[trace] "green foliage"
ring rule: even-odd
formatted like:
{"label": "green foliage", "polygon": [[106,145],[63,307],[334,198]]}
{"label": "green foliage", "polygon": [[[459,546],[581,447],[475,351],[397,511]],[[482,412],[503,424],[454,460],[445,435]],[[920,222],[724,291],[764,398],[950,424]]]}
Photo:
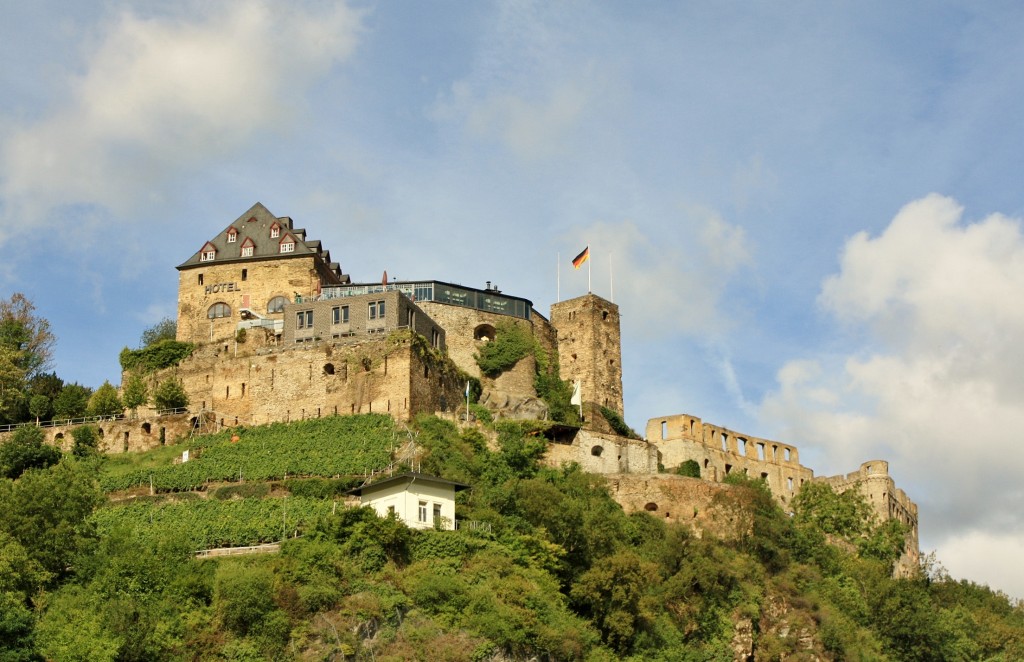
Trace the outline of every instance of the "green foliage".
{"label": "green foliage", "polygon": [[124,407],[121,401],[116,388],[107,381],[105,381],[91,396],[87,410],[88,416],[115,416],[123,413]]}
{"label": "green foliage", "polygon": [[146,374],[177,365],[192,354],[194,347],[193,343],[181,342],[171,339],[162,339],[137,350],[132,350],[126,347],[121,351],[119,358],[122,370],[126,372],[137,371]]}
{"label": "green foliage", "polygon": [[144,330],[140,339],[140,347],[145,348],[152,346],[162,341],[175,339],[177,330],[176,321],[168,317],[165,317],[154,325]]}
{"label": "green foliage", "polygon": [[605,419],[616,433],[621,436],[627,437],[631,439],[639,439],[641,438],[632,428],[627,425],[621,415],[609,408],[604,406],[599,406],[599,410]]}
{"label": "green foliage", "polygon": [[123,402],[124,408],[131,410],[135,412],[139,407],[147,404],[149,400],[149,392],[145,381],[139,373],[131,373],[123,387]]}
{"label": "green foliage", "polygon": [[604,559],[584,573],[574,585],[569,596],[580,611],[590,616],[600,630],[605,643],[621,654],[628,653],[633,646],[638,630],[649,627],[652,616],[646,608],[644,597],[649,580],[657,570],[656,564],[645,561],[632,552],[622,551]]}
{"label": "green foliage", "polygon": [[225,500],[236,498],[262,498],[268,496],[270,492],[270,484],[261,482],[259,483],[244,483],[240,484],[223,486],[214,490],[211,496],[216,499]]}
{"label": "green foliage", "polygon": [[493,423],[493,417],[490,411],[485,406],[477,404],[470,404],[470,412],[476,420],[486,424]]}
{"label": "green foliage", "polygon": [[394,419],[382,413],[350,416],[328,417],[287,424],[279,423],[248,428],[237,428],[195,438],[189,444],[191,459],[185,463],[174,464],[183,447],[169,447],[154,454],[156,463],[138,466],[139,457],[111,457],[103,466],[100,483],[106,491],[123,490],[152,483],[158,491],[178,491],[198,488],[212,481],[248,480],[262,481],[283,479],[290,476],[349,476],[382,469],[388,465],[396,433]]}
{"label": "green foliage", "polygon": [[56,464],[61,459],[61,453],[59,449],[44,443],[45,435],[41,428],[30,426],[24,426],[16,429],[7,442],[0,444],[0,476],[13,479],[17,478],[29,469],[44,468]]}
{"label": "green foliage", "polygon": [[360,485],[364,480],[360,477],[334,479],[318,478],[290,479],[284,481],[283,485],[292,496],[306,497],[324,499],[343,497],[350,490]]}
{"label": "green foliage", "polygon": [[484,375],[494,378],[513,367],[522,359],[534,351],[535,341],[528,329],[511,321],[503,321],[498,323],[494,340],[484,343],[475,357],[478,365]]}
{"label": "green foliage", "polygon": [[56,577],[63,577],[72,572],[72,562],[79,549],[94,538],[94,531],[89,516],[101,501],[102,497],[89,470],[77,463],[66,460],[46,469],[26,471],[17,482],[0,484],[0,503],[4,503],[4,508],[0,509],[0,528],[29,552],[45,571]]}
{"label": "green foliage", "polygon": [[92,456],[96,454],[98,447],[99,439],[97,428],[92,425],[81,425],[72,429],[71,434],[74,440],[74,444],[72,450],[72,454],[78,458],[84,458]]}
{"label": "green foliage", "polygon": [[21,293],[13,293],[9,299],[0,299],[0,347],[14,352],[14,364],[28,380],[41,373],[50,364],[53,349],[56,339],[50,330],[49,322],[36,314],[34,304]]}
{"label": "green foliage", "polygon": [[793,501],[794,519],[799,524],[808,524],[827,534],[836,535],[849,540],[855,539],[866,533],[871,524],[871,509],[858,490],[852,489],[837,494],[826,482],[812,481],[803,485]]}
{"label": "green foliage", "polygon": [[102,508],[96,511],[91,519],[102,536],[119,529],[126,529],[148,544],[156,544],[163,540],[175,539],[193,550],[223,547],[252,545],[279,541],[286,537],[311,530],[319,519],[328,516],[336,507],[331,501],[299,497],[283,498],[210,499],[182,502],[144,503],[135,502]]}
{"label": "green foliage", "polygon": [[166,379],[158,385],[153,395],[153,403],[156,409],[160,410],[171,409],[176,409],[186,407],[189,403],[188,395],[180,381],[176,379]]}
{"label": "green foliage", "polygon": [[92,393],[92,389],[75,383],[64,385],[59,394],[54,400],[54,420],[66,420],[85,416]]}
{"label": "green foliage", "polygon": [[46,419],[52,412],[52,404],[50,398],[44,395],[32,395],[29,401],[29,414],[38,421],[42,419]]}
{"label": "green foliage", "polygon": [[699,463],[691,459],[685,461],[677,467],[675,473],[679,475],[696,478],[700,478],[701,471]]}

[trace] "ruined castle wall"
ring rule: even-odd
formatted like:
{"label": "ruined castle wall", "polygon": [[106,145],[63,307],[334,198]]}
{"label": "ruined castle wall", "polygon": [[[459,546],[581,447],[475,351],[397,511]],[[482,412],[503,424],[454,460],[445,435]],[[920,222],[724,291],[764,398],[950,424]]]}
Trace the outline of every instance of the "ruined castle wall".
{"label": "ruined castle wall", "polygon": [[621,344],[619,310],[617,305],[593,294],[583,296],[553,304],[551,308],[551,323],[557,330],[558,347],[562,378],[568,380],[580,380],[583,400],[607,407],[623,415],[623,400],[621,358]]}
{"label": "ruined castle wall", "polygon": [[799,464],[798,450],[794,446],[733,431],[727,428],[703,422],[700,418],[685,414],[649,419],[646,430],[647,439],[658,447],[664,468],[671,470],[691,459],[700,466],[702,478],[720,482],[725,476],[735,472],[744,473],[753,478],[764,478],[771,492],[783,506],[788,505],[803,483],[813,478],[813,471]]}
{"label": "ruined castle wall", "polygon": [[[184,269],[179,272],[177,340],[191,342],[216,342],[234,337],[237,323],[242,320],[239,311],[243,308],[248,308],[267,318],[282,319],[282,313],[269,314],[267,308],[270,300],[280,295],[293,302],[296,294],[303,298],[310,298],[319,293],[320,279],[313,256],[297,256],[256,262],[222,263],[210,262],[194,268]],[[226,303],[230,308],[230,316],[212,319],[208,318],[208,312],[215,303]]]}
{"label": "ruined castle wall", "polygon": [[908,527],[906,550],[897,565],[897,575],[908,575],[917,569],[919,564],[918,507],[901,489],[897,488],[888,471],[888,462],[881,460],[874,460],[862,463],[858,470],[845,475],[822,477],[816,479],[830,485],[834,491],[841,493],[851,489],[858,489],[872,510],[877,522],[893,520],[899,521]]}
{"label": "ruined castle wall", "polygon": [[208,344],[200,347],[190,358],[157,378],[179,377],[189,397],[191,410],[213,410],[218,425],[257,424],[354,413],[387,413],[402,421],[422,412],[432,412],[459,400],[461,389],[455,368],[421,345],[417,346],[409,334],[402,332],[385,337],[353,337],[337,341],[305,343],[288,346],[248,348],[246,344]]}
{"label": "ruined castle wall", "polygon": [[744,509],[736,507],[735,487],[693,478],[664,474],[642,475],[632,474],[608,475],[609,492],[627,513],[643,511],[669,522],[684,524],[692,529],[699,535],[707,534],[724,539],[736,539],[751,531],[753,521],[751,513]]}
{"label": "ruined castle wall", "polygon": [[565,463],[572,462],[578,463],[584,471],[591,473],[610,474],[656,474],[658,470],[657,449],[645,441],[629,439],[611,434],[606,434],[590,430],[580,430],[570,444],[553,443],[549,445],[543,461],[550,466],[558,467]]}
{"label": "ruined castle wall", "polygon": [[[179,414],[158,416],[154,411],[140,409],[139,417],[135,418],[108,418],[85,423],[96,428],[99,438],[98,450],[105,453],[117,453],[149,450],[164,444],[171,444],[187,437],[192,428],[187,414]],[[44,433],[44,442],[56,446],[64,452],[71,452],[74,443],[72,431],[81,424],[56,425],[48,424],[41,428]],[[0,433],[0,443],[5,443],[13,432]]]}

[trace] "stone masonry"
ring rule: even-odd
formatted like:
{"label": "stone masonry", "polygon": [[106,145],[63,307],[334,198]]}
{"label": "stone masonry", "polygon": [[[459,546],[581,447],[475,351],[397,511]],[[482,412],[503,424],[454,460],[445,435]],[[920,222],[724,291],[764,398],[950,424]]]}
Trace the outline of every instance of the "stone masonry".
{"label": "stone masonry", "polygon": [[583,296],[553,304],[551,308],[551,323],[558,331],[558,347],[562,378],[571,381],[580,380],[582,400],[609,408],[620,415],[624,413],[622,384],[620,323],[618,306],[594,294],[588,294]]}

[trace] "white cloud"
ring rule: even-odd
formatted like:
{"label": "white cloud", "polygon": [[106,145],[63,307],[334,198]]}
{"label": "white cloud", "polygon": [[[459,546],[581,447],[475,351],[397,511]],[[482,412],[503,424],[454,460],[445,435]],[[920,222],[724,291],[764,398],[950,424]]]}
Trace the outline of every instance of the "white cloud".
{"label": "white cloud", "polygon": [[0,161],[4,215],[23,226],[39,223],[54,210],[64,207],[98,206],[125,215],[162,200],[163,187],[192,168],[223,159],[264,131],[280,131],[301,115],[303,94],[311,83],[349,55],[355,46],[360,17],[342,4],[312,13],[270,3],[236,3],[207,11],[199,16],[146,18],[130,12],[121,13],[106,28],[80,73],[67,79],[68,100],[41,117],[9,129]]}
{"label": "white cloud", "polygon": [[647,338],[660,337],[679,332],[698,338],[713,339],[730,325],[720,309],[720,298],[732,277],[745,266],[749,254],[743,229],[730,224],[714,212],[702,208],[681,211],[670,233],[639,228],[634,222],[596,223],[580,233],[580,245],[590,242],[595,291],[606,297],[605,284],[610,282],[609,263],[613,261],[615,300],[629,309],[623,311],[624,335]]}
{"label": "white cloud", "polygon": [[[999,538],[1001,545],[1024,537],[1024,515],[1020,511],[1024,457],[1017,447],[1018,430],[1024,429],[1024,373],[1020,369],[1024,355],[1024,238],[1020,222],[995,214],[973,224],[962,221],[962,208],[949,198],[932,195],[906,205],[878,238],[861,233],[849,240],[843,252],[840,272],[825,280],[819,300],[823,308],[864,338],[864,346],[844,356],[827,356],[788,362],[778,373],[778,389],[762,401],[762,415],[782,424],[790,438],[822,451],[829,459],[830,471],[851,471],[861,460],[888,458],[896,479],[921,506],[921,537],[945,542],[939,548],[955,550],[950,557],[939,555],[955,576],[982,577],[964,549],[976,549],[980,541]],[[1024,575],[1014,563],[999,567],[1004,586],[1024,586]]]}

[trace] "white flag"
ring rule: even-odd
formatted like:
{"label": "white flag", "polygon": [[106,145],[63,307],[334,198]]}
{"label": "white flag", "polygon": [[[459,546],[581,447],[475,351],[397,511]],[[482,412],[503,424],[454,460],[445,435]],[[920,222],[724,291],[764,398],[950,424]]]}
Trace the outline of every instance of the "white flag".
{"label": "white flag", "polygon": [[570,403],[574,405],[582,405],[581,388],[581,382],[578,380],[574,380],[573,385],[573,392],[571,398]]}

